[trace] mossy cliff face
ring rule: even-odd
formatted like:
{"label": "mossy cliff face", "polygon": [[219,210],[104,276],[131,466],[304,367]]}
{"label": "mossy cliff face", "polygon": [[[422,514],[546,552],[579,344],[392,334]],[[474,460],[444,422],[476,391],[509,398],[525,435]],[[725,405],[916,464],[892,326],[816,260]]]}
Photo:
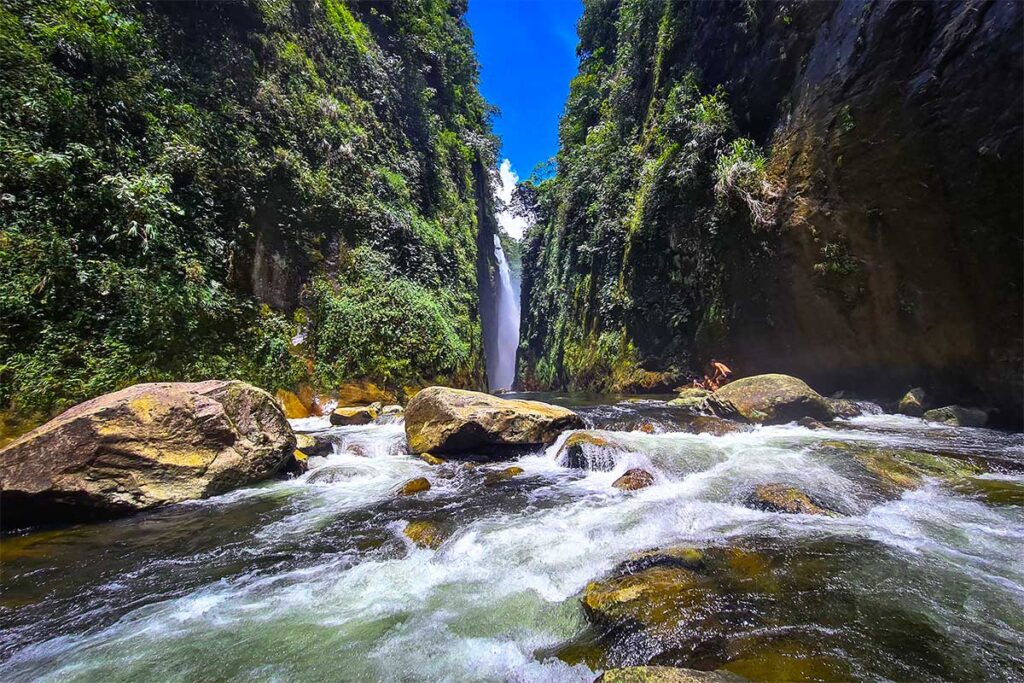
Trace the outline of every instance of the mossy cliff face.
{"label": "mossy cliff face", "polygon": [[477,66],[461,0],[375,2],[263,0],[134,3],[115,0],[13,0],[0,9],[0,290],[0,411],[43,414],[140,380],[239,377],[271,390],[308,383],[325,392],[362,377],[391,388],[437,380],[477,387],[483,385],[482,341],[477,302],[477,213],[489,219],[490,205],[478,206],[495,146],[486,121],[488,107],[477,92]]}
{"label": "mossy cliff face", "polygon": [[694,372],[712,356],[729,358],[740,373],[788,372],[827,392],[838,387],[897,392],[917,384],[997,405],[1019,419],[1021,388],[1021,90],[1005,84],[1021,82],[1021,5],[1014,2],[917,3],[893,2],[683,3],[588,2],[579,27],[581,64],[562,119],[558,176],[538,186],[540,223],[525,242],[523,349],[520,376],[533,385],[599,386],[639,370]]}

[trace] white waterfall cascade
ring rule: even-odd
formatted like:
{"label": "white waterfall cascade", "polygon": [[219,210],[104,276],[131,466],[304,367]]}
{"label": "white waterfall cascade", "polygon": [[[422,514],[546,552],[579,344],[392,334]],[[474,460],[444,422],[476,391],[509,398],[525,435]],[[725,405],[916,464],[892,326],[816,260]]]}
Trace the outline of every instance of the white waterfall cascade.
{"label": "white waterfall cascade", "polygon": [[497,234],[494,238],[495,252],[499,273],[499,279],[496,297],[497,336],[496,349],[496,356],[490,364],[488,376],[490,390],[511,389],[515,377],[516,357],[519,340],[520,320],[519,283],[513,282],[508,263]]}

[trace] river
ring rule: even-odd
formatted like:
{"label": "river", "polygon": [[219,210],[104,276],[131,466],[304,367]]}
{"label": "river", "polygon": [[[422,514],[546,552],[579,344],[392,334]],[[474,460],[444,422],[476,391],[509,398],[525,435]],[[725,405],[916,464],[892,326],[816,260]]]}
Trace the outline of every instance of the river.
{"label": "river", "polygon": [[[871,680],[1022,680],[1024,676],[1024,509],[1018,495],[1024,483],[1024,443],[1020,434],[936,426],[913,418],[876,414],[833,423],[821,430],[788,425],[717,436],[679,432],[680,415],[660,400],[541,396],[574,408],[618,445],[607,453],[608,470],[570,469],[559,464],[558,444],[517,459],[524,473],[487,487],[487,475],[509,463],[432,466],[406,453],[402,423],[331,428],[324,417],[293,422],[297,430],[329,432],[336,450],[301,476],[115,521],[3,539],[0,676],[4,681],[573,681],[591,681],[603,667],[649,660],[709,669],[745,660],[744,675],[756,680],[780,679],[779,654],[807,660],[802,677]],[[703,548],[740,548],[764,558],[767,578],[720,595],[716,619],[667,643],[632,632],[604,633],[588,624],[579,601],[584,589],[638,551],[681,544]],[[852,465],[843,445],[920,449],[981,462],[990,472],[979,478],[1013,494],[994,501],[930,479],[918,489],[889,496]],[[786,515],[750,509],[743,502],[755,484],[779,481],[798,486],[842,516]],[[401,531],[416,519],[434,521],[448,538],[438,549],[415,547]],[[655,485],[629,493],[610,484],[632,466],[653,472]],[[394,494],[403,481],[427,476],[433,488],[410,498]]]}

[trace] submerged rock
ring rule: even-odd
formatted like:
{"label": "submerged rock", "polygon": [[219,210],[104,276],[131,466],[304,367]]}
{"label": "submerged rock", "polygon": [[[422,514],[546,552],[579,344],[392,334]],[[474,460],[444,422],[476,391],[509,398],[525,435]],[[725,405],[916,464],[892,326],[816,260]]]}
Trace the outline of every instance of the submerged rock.
{"label": "submerged rock", "polygon": [[696,416],[686,422],[683,426],[684,431],[695,434],[709,434],[715,436],[724,436],[728,434],[752,431],[754,427],[748,424],[718,417],[701,415],[703,416]]}
{"label": "submerged rock", "polygon": [[733,410],[749,421],[770,424],[780,424],[808,417],[820,420],[831,420],[837,413],[832,400],[823,397],[798,378],[780,374],[766,374],[739,379],[720,388],[708,399],[709,406],[722,417],[729,417]]}
{"label": "submerged rock", "polygon": [[405,496],[409,496],[430,490],[431,485],[428,479],[421,477],[407,481],[399,490],[400,495]]}
{"label": "submerged rock", "polygon": [[453,455],[484,452],[520,447],[539,446],[552,443],[562,431],[583,427],[582,419],[570,410],[541,402],[520,400],[508,400],[482,393],[441,387],[430,387],[419,392],[410,401],[406,409],[405,429],[410,450],[415,453],[428,452]]}
{"label": "submerged rock", "polygon": [[807,494],[793,487],[777,483],[758,485],[745,503],[749,507],[766,511],[794,514],[802,514],[833,516],[837,514],[813,502]]}
{"label": "submerged rock", "polygon": [[662,666],[637,666],[607,670],[596,679],[594,683],[741,683],[747,680],[733,673],[726,671],[703,671],[692,669]]}
{"label": "submerged rock", "polygon": [[435,523],[428,521],[414,521],[407,524],[403,531],[404,535],[412,541],[418,547],[430,549],[436,549],[442,545],[447,536]]}
{"label": "submerged rock", "polygon": [[652,474],[641,468],[631,468],[613,482],[612,487],[622,490],[635,490],[648,487],[654,484],[654,478]]}
{"label": "submerged rock", "polygon": [[0,480],[2,512],[5,526],[117,516],[171,503],[211,496],[266,479],[282,469],[295,452],[296,438],[275,400],[268,393],[240,381],[141,384],[82,403],[20,438],[0,452]]}
{"label": "submerged rock", "polygon": [[685,567],[657,565],[644,570],[591,582],[585,589],[582,601],[585,613],[592,622],[613,627],[632,626],[667,634],[678,628],[683,623],[706,615],[705,603],[709,593],[708,583],[705,578]]}
{"label": "submerged rock", "polygon": [[915,417],[920,417],[924,414],[927,397],[924,389],[917,387],[909,390],[900,400],[897,407],[897,412],[904,415]]}
{"label": "submerged rock", "polygon": [[978,474],[983,470],[972,463],[953,458],[908,450],[870,449],[855,452],[853,457],[869,471],[890,487],[902,490],[912,490],[921,486],[925,476],[936,477],[948,483],[955,483],[966,477]]}
{"label": "submerged rock", "polygon": [[484,483],[485,486],[493,486],[509,480],[524,472],[523,468],[517,466],[513,466],[502,470],[488,473],[485,478]]}
{"label": "submerged rock", "polygon": [[1024,482],[1000,478],[966,477],[954,485],[955,490],[963,494],[981,499],[990,505],[1001,506],[1024,506]]}
{"label": "submerged rock", "polygon": [[965,427],[983,427],[988,421],[988,413],[981,409],[964,407],[957,405],[952,405],[924,412],[923,417],[926,421],[938,422],[952,426]]}
{"label": "submerged rock", "polygon": [[336,426],[366,425],[374,421],[378,416],[378,406],[374,405],[366,406],[340,407],[333,410],[330,416],[330,424]]}

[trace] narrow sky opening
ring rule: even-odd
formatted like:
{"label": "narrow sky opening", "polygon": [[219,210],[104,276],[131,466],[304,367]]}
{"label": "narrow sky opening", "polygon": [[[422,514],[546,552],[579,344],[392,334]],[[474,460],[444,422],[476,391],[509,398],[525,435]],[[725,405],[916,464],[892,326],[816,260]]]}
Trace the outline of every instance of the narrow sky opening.
{"label": "narrow sky opening", "polygon": [[[529,176],[536,165],[543,163],[556,154],[558,149],[558,124],[569,90],[569,82],[575,76],[578,64],[575,51],[577,43],[576,24],[582,12],[581,0],[470,0],[467,19],[473,32],[477,55],[481,66],[481,92],[486,99],[500,108],[502,114],[494,120],[494,128],[502,140],[501,188],[498,195],[510,194],[518,177]],[[498,217],[502,227],[513,237],[520,237],[525,224],[506,215]]]}

